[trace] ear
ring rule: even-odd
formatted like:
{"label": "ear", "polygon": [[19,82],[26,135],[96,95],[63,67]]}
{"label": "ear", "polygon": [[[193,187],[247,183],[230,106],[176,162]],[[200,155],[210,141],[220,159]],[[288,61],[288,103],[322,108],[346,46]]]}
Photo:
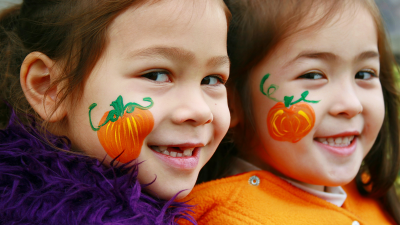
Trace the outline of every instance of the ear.
{"label": "ear", "polygon": [[241,105],[240,103],[240,99],[238,93],[235,91],[234,91],[228,94],[228,103],[231,116],[231,119],[230,128],[232,128],[238,125],[239,121],[240,122],[243,115],[243,111],[241,110],[239,110]]}
{"label": "ear", "polygon": [[59,88],[56,86],[49,89],[52,83],[59,75],[54,61],[44,54],[39,52],[32,52],[26,56],[21,66],[20,77],[21,86],[26,98],[32,107],[40,116],[44,120],[51,122],[59,121],[64,118],[67,112],[61,104],[55,111],[55,107],[57,102],[57,96]]}

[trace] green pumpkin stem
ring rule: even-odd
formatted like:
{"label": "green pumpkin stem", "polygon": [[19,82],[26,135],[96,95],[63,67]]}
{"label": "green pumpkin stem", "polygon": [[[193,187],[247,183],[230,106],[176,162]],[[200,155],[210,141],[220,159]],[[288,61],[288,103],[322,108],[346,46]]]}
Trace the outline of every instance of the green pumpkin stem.
{"label": "green pumpkin stem", "polygon": [[294,97],[295,96],[289,96],[291,97],[287,96],[284,96],[284,101],[285,107],[288,107],[286,108],[290,107],[290,105]]}
{"label": "green pumpkin stem", "polygon": [[109,112],[103,124],[100,125],[96,128],[93,126],[91,118],[91,112],[93,108],[97,106],[97,105],[98,104],[94,103],[89,106],[89,118],[91,127],[93,131],[98,131],[102,126],[106,125],[109,121],[113,122],[117,121],[120,117],[122,118],[126,109],[127,114],[128,113],[132,113],[136,107],[137,108],[144,110],[150,109],[153,105],[154,104],[153,100],[149,97],[147,97],[143,98],[143,102],[144,101],[150,102],[150,105],[145,107],[140,105],[141,104],[133,103],[129,103],[125,106],[124,107],[122,95],[121,97],[121,94],[117,99],[110,104],[114,109],[109,111]]}

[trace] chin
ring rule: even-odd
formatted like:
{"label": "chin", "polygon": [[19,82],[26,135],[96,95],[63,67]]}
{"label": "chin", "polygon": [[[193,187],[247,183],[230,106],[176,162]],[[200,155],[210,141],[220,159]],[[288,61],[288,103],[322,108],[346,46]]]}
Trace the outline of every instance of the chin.
{"label": "chin", "polygon": [[187,185],[189,184],[183,185],[170,185],[164,183],[162,184],[157,184],[156,182],[144,188],[144,191],[148,193],[149,195],[165,200],[169,200],[173,198],[175,199],[173,200],[178,200],[183,198],[187,196],[193,188],[194,184],[192,185]]}
{"label": "chin", "polygon": [[323,185],[326,186],[342,186],[347,184],[351,182],[355,177],[357,173],[356,171],[353,175],[353,173],[349,173],[337,174],[335,176],[331,176],[326,178],[325,181],[322,181]]}
{"label": "chin", "polygon": [[330,180],[323,182],[324,184],[322,185],[327,186],[332,186],[330,187],[339,186],[343,186],[351,182],[353,180],[351,179],[338,179],[336,180]]}
{"label": "chin", "polygon": [[192,188],[189,190],[185,190],[179,193],[177,197],[176,196],[175,200],[179,200],[186,197],[190,192],[191,192]]}

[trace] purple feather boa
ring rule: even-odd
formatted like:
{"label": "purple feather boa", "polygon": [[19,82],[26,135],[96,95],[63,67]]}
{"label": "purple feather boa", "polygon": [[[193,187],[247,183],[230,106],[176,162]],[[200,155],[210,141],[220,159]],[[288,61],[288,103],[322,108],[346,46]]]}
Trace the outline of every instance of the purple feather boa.
{"label": "purple feather boa", "polygon": [[[85,156],[81,156],[57,150],[45,144],[42,137],[36,129],[20,125],[16,114],[12,113],[9,125],[5,130],[0,130],[0,224],[142,224],[176,224],[178,220],[188,220],[195,224],[194,219],[187,213],[191,211],[191,206],[173,201],[158,200],[142,192],[142,188],[147,185],[141,185],[137,179],[138,169],[138,163],[131,167],[117,166],[105,167],[98,160]],[[68,139],[50,135],[49,139],[54,145],[67,151],[69,150]]]}

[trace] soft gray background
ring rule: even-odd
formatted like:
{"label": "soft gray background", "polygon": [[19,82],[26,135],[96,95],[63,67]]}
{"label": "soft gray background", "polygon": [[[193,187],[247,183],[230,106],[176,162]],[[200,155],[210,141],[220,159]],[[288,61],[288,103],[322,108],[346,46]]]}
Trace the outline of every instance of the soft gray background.
{"label": "soft gray background", "polygon": [[23,1],[21,0],[0,0],[0,9],[7,7],[16,3],[20,3]]}
{"label": "soft gray background", "polygon": [[[392,44],[393,49],[399,60],[400,60],[400,0],[376,0],[377,3],[380,8],[386,24],[386,26],[390,35],[390,40]],[[16,3],[20,3],[23,1],[21,0],[0,0],[0,9],[4,8]]]}
{"label": "soft gray background", "polygon": [[400,0],[376,0],[386,24],[386,28],[387,28],[390,35],[390,39],[392,44],[392,47],[398,58],[400,61]]}

